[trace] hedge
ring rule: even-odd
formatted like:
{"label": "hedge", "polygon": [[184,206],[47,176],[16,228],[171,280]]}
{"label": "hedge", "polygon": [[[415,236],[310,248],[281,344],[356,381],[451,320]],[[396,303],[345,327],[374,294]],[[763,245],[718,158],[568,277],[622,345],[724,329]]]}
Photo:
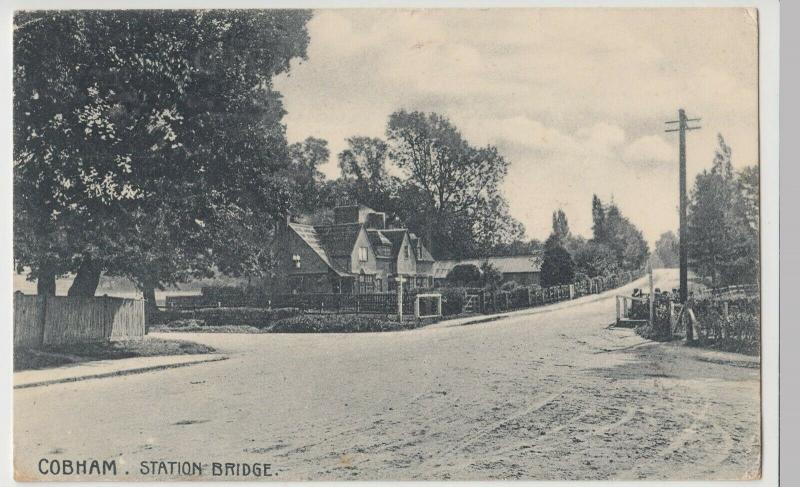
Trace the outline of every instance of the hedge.
{"label": "hedge", "polygon": [[419,325],[415,321],[401,322],[374,315],[337,314],[315,314],[313,315],[300,315],[279,320],[273,323],[268,331],[276,333],[339,333],[372,332],[394,331],[412,329]]}
{"label": "hedge", "polygon": [[259,328],[267,327],[280,320],[296,316],[301,312],[295,308],[282,308],[274,309],[239,307],[232,308],[204,308],[188,310],[183,309],[172,309],[161,312],[158,321],[164,324],[171,324],[175,322],[181,324],[191,320],[195,324],[201,326],[251,326]]}

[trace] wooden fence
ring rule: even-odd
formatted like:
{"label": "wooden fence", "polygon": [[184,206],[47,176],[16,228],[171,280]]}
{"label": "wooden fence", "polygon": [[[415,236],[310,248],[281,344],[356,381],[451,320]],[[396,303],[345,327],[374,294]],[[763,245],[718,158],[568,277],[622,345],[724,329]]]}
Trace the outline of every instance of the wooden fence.
{"label": "wooden fence", "polygon": [[108,297],[77,297],[26,295],[19,293],[14,294],[14,346],[32,348],[48,345],[75,343],[96,342],[111,339],[125,339],[145,336],[144,300],[139,300]]}

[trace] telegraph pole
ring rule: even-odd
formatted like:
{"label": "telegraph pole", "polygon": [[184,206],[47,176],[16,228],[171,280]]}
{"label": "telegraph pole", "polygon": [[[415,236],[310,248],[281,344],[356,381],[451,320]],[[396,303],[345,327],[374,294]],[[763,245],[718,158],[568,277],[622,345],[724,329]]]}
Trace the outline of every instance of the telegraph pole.
{"label": "telegraph pole", "polygon": [[677,128],[670,128],[665,130],[665,132],[679,132],[679,188],[680,202],[679,217],[680,221],[679,238],[680,282],[680,302],[685,304],[688,298],[688,274],[687,270],[688,264],[687,237],[687,204],[686,181],[686,131],[691,130],[696,130],[702,127],[690,127],[687,122],[699,122],[700,118],[689,119],[686,115],[684,109],[679,109],[678,120],[665,122],[667,124],[678,124]]}

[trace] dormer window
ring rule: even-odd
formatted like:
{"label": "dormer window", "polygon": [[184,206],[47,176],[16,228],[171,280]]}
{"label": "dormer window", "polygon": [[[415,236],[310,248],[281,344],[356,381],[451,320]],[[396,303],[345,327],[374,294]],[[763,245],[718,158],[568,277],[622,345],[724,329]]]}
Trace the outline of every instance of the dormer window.
{"label": "dormer window", "polygon": [[410,253],[409,246],[407,245],[403,248],[405,248],[405,257],[406,259],[410,258]]}
{"label": "dormer window", "polygon": [[368,248],[366,247],[359,247],[359,262],[367,262],[368,260]]}
{"label": "dormer window", "polygon": [[300,255],[298,254],[293,254],[292,259],[293,267],[298,268],[302,267],[301,266],[301,262]]}

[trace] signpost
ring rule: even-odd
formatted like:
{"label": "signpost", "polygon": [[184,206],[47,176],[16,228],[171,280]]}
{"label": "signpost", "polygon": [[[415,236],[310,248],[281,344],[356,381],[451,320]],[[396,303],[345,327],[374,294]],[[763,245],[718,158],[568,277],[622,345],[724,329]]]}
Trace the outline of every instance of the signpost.
{"label": "signpost", "polygon": [[396,278],[397,287],[397,291],[398,313],[399,320],[402,324],[403,318],[403,284],[405,281],[402,275],[398,274]]}

